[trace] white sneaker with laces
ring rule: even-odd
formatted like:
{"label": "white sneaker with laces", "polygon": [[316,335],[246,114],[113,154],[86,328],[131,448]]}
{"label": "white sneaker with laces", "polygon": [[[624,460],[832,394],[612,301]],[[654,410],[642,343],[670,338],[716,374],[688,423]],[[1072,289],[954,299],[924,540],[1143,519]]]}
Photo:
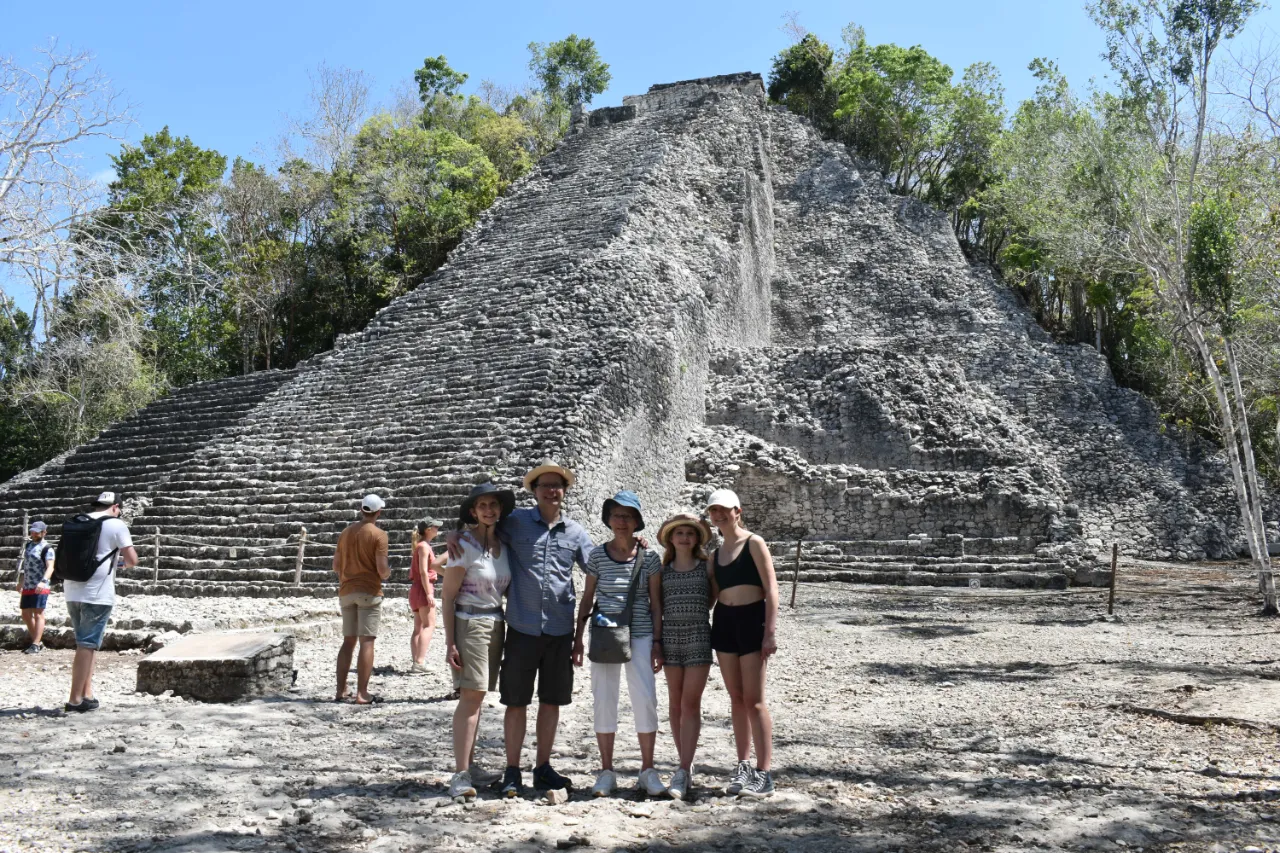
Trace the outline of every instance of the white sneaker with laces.
{"label": "white sneaker with laces", "polygon": [[639,785],[647,795],[656,797],[665,794],[667,789],[656,769],[652,768],[642,770],[639,776]]}
{"label": "white sneaker with laces", "polygon": [[667,790],[668,795],[673,799],[682,800],[688,795],[688,790],[690,782],[690,773],[682,768],[676,771],[672,778],[671,783]]}
{"label": "white sneaker with laces", "polygon": [[450,781],[449,792],[449,796],[454,799],[461,798],[469,798],[474,799],[476,796],[476,790],[473,785],[469,771],[461,771],[454,774]]}
{"label": "white sneaker with laces", "polygon": [[602,797],[609,796],[615,791],[617,784],[615,771],[608,769],[600,771],[594,784],[591,790],[592,797]]}

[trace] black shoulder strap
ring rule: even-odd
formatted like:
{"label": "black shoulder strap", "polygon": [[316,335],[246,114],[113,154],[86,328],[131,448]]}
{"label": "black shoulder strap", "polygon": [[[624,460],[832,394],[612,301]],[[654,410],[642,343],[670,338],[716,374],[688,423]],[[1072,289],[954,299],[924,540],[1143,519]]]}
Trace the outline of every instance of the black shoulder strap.
{"label": "black shoulder strap", "polygon": [[638,546],[633,570],[626,601],[622,615],[622,620],[620,624],[630,625],[632,619],[634,602],[637,596],[640,578],[644,575],[644,562],[646,555],[646,549]]}

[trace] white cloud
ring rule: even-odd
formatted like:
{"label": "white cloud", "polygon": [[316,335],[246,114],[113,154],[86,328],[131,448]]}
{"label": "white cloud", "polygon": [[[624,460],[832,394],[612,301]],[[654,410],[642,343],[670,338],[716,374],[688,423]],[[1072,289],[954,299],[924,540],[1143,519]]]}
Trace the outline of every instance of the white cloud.
{"label": "white cloud", "polygon": [[117,178],[116,173],[114,168],[107,168],[96,172],[91,175],[91,179],[93,183],[104,188]]}

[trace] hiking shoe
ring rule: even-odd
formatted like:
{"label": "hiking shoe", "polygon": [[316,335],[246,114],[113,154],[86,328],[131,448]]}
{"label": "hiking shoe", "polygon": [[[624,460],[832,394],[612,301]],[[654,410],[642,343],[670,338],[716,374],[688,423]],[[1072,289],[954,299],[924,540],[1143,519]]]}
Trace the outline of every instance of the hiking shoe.
{"label": "hiking shoe", "polygon": [[97,707],[97,705],[89,706],[89,700],[85,699],[78,704],[74,705],[70,703],[64,703],[64,711],[68,713],[74,712],[77,713],[84,713],[92,710]]}
{"label": "hiking shoe", "polygon": [[474,799],[476,796],[476,789],[473,785],[470,773],[464,770],[454,774],[450,781],[449,788],[449,796],[454,799],[463,798],[469,798]]}
{"label": "hiking shoe", "polygon": [[594,784],[591,789],[591,796],[596,797],[603,797],[611,795],[616,790],[616,775],[614,771],[610,769],[602,769],[598,775]]}
{"label": "hiking shoe", "polygon": [[92,711],[100,707],[100,702],[95,698],[86,698],[82,700],[82,705],[86,711]]}
{"label": "hiking shoe", "polygon": [[535,790],[543,791],[548,790],[565,790],[572,791],[573,785],[570,779],[558,773],[547,763],[535,768],[533,774]]}
{"label": "hiking shoe", "polygon": [[509,798],[514,798],[523,794],[523,784],[521,772],[518,767],[507,767],[504,772],[502,779],[500,791],[501,796]]}
{"label": "hiking shoe", "polygon": [[671,783],[667,790],[667,794],[673,799],[682,800],[687,797],[690,784],[690,773],[682,768],[676,771],[672,778]]}
{"label": "hiking shoe", "polygon": [[740,797],[767,797],[772,795],[775,790],[773,779],[770,771],[754,770],[750,781],[740,790]]}
{"label": "hiking shoe", "polygon": [[660,796],[666,792],[667,788],[655,768],[649,768],[641,771],[639,776],[638,785],[648,796]]}
{"label": "hiking shoe", "polygon": [[726,794],[733,795],[739,794],[751,780],[753,776],[753,769],[748,761],[743,760],[738,762],[736,769],[730,781],[724,790]]}
{"label": "hiking shoe", "polygon": [[42,644],[37,643],[33,643],[26,648],[23,652],[25,654],[37,654],[43,650]]}

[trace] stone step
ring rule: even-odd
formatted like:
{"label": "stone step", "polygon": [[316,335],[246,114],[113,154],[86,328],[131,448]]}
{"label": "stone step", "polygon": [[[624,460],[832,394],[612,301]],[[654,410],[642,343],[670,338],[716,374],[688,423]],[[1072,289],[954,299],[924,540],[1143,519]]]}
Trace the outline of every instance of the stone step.
{"label": "stone step", "polygon": [[1062,590],[1068,588],[1070,582],[1067,574],[1056,572],[1000,571],[985,573],[944,573],[919,571],[849,570],[830,571],[813,570],[800,572],[800,581],[808,583],[829,583],[834,582],[875,585],[1020,589],[1043,589]]}

